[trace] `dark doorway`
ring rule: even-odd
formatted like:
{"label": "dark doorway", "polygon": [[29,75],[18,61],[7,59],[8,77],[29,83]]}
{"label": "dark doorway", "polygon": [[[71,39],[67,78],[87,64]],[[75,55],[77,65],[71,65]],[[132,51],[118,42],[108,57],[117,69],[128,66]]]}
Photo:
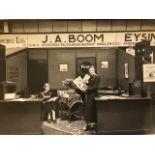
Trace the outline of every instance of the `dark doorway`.
{"label": "dark doorway", "polygon": [[76,76],[82,75],[81,76],[83,77],[87,72],[88,74],[88,70],[91,65],[94,65],[96,68],[96,58],[94,57],[83,57],[81,58],[77,58],[76,61]]}
{"label": "dark doorway", "polygon": [[47,60],[29,60],[28,67],[28,85],[29,93],[33,94],[36,93],[40,92],[43,88],[42,88],[44,83],[48,81],[48,64]]}

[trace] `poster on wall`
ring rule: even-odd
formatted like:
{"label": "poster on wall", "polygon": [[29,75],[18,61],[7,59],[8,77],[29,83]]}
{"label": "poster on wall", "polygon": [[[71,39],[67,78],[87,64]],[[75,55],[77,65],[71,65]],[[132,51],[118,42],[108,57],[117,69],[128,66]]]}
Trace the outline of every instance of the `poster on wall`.
{"label": "poster on wall", "polygon": [[101,67],[102,69],[107,68],[109,68],[109,62],[107,61],[101,61]]}
{"label": "poster on wall", "polygon": [[155,82],[155,64],[144,64],[143,67],[143,81],[146,82]]}
{"label": "poster on wall", "polygon": [[126,53],[130,55],[135,56],[135,49],[134,51],[133,47],[128,47],[130,48],[126,48]]}
{"label": "poster on wall", "polygon": [[60,68],[59,66],[60,70],[60,72],[67,72],[68,70],[68,65],[66,64],[60,64]]}

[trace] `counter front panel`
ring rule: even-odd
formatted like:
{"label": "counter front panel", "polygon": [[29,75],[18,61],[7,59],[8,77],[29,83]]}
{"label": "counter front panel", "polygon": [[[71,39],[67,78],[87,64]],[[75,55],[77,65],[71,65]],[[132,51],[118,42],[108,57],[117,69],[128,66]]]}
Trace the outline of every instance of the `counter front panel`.
{"label": "counter front panel", "polygon": [[100,97],[95,98],[97,106],[97,132],[100,133],[124,133],[124,134],[129,132],[130,133],[136,132],[140,133],[140,131],[145,132],[150,132],[152,129],[152,115],[151,104],[151,100],[150,98],[132,97],[109,96],[104,96]]}
{"label": "counter front panel", "polygon": [[41,111],[42,100],[40,99],[19,99],[15,100],[0,100],[0,134],[41,134],[42,130],[41,129],[42,124]]}

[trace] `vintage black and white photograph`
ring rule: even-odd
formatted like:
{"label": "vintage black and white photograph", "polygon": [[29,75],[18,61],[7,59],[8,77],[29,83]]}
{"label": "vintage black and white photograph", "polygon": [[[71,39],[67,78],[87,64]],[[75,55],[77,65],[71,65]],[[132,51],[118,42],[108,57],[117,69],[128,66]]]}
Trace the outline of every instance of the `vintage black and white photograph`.
{"label": "vintage black and white photograph", "polygon": [[137,135],[155,134],[155,129],[155,55],[155,19],[2,19],[0,22],[0,134],[3,135],[130,135],[128,134]]}

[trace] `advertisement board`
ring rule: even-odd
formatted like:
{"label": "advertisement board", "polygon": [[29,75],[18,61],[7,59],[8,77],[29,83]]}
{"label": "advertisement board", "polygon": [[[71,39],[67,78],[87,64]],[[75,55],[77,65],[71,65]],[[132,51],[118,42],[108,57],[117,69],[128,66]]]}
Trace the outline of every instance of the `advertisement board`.
{"label": "advertisement board", "polygon": [[155,46],[155,32],[105,32],[101,33],[95,32],[97,33],[55,33],[35,34],[4,34],[0,35],[0,44],[5,45],[7,49],[8,48],[15,48],[19,47],[26,48],[57,48],[76,47],[121,47],[132,46],[136,45],[134,44],[143,40],[150,40],[151,42],[151,46]]}
{"label": "advertisement board", "polygon": [[144,64],[143,67],[143,81],[146,82],[155,82],[155,64]]}

